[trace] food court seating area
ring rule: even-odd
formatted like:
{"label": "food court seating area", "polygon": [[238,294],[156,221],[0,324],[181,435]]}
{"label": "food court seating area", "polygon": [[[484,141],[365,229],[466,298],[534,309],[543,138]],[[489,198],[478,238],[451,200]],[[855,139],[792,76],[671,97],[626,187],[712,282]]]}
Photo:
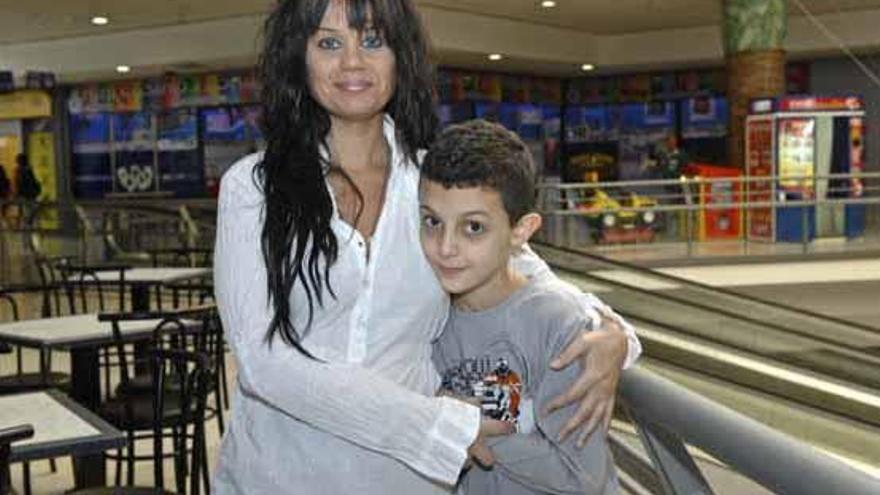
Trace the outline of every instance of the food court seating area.
{"label": "food court seating area", "polygon": [[[35,426],[34,438],[20,440],[12,444],[10,475],[12,493],[64,493],[100,485],[152,487],[163,486],[166,491],[194,493],[197,486],[205,493],[229,405],[228,384],[234,380],[234,365],[225,348],[213,298],[210,274],[212,232],[194,237],[194,225],[182,226],[181,216],[173,210],[162,213],[78,210],[75,232],[47,225],[48,212],[14,231],[0,224],[0,253],[4,267],[0,272],[0,402],[21,397],[21,404],[58,400],[63,407],[73,402],[77,419],[107,434],[100,438],[73,432],[77,428]],[[204,378],[204,391],[191,390],[173,373],[175,369]],[[154,469],[155,447],[161,447],[163,470]],[[24,413],[20,424],[41,420],[37,414]],[[152,372],[160,361],[168,367],[165,373]],[[160,395],[164,397],[159,415],[153,414]],[[103,218],[102,229],[94,229],[94,218]],[[46,443],[49,433],[63,440]],[[59,450],[62,444],[69,446],[69,454]],[[103,493],[92,489],[73,493]],[[155,431],[164,432],[156,441]],[[164,383],[156,389],[160,376]]]}

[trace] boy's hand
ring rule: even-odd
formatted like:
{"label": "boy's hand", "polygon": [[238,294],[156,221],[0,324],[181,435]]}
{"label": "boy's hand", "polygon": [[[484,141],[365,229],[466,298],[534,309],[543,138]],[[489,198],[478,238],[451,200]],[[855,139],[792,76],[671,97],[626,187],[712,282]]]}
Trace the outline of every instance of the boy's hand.
{"label": "boy's hand", "polygon": [[[491,437],[509,435],[516,432],[516,426],[509,422],[497,420],[482,416],[479,431],[477,437],[468,449],[469,459],[463,468],[467,469],[474,462],[484,469],[490,468],[494,463],[494,455],[490,447],[485,444],[486,440]],[[449,397],[480,407],[480,402],[478,398],[474,397],[467,397],[454,395],[449,390],[440,390],[437,395]]]}
{"label": "boy's hand", "polygon": [[627,338],[618,317],[603,308],[598,308],[602,318],[601,327],[595,331],[585,331],[571,342],[551,364],[552,368],[558,370],[565,368],[575,362],[582,363],[582,374],[566,392],[553,400],[545,413],[547,414],[580,400],[580,406],[560,432],[560,441],[564,441],[575,430],[583,426],[577,445],[581,448],[593,431],[600,423],[606,431],[613,413],[617,386],[622,368],[627,352]]}
{"label": "boy's hand", "polygon": [[468,452],[470,460],[478,464],[481,468],[488,469],[493,465],[495,460],[494,455],[490,447],[485,444],[485,440],[491,437],[509,435],[515,432],[515,426],[509,422],[483,417],[481,420],[480,429],[477,437],[473,444],[469,447]]}

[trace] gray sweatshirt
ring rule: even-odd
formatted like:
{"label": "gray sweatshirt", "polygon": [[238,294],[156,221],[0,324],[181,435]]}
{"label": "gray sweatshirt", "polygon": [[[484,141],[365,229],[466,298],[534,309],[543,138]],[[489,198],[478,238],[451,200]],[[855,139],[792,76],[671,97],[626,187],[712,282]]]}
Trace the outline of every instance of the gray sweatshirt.
{"label": "gray sweatshirt", "polygon": [[503,359],[512,371],[518,375],[522,385],[518,433],[489,441],[497,462],[490,471],[473,466],[460,481],[461,490],[467,494],[493,495],[546,494],[606,494],[618,492],[615,469],[604,431],[594,432],[583,449],[575,448],[576,434],[560,444],[557,440],[559,432],[578,405],[569,406],[546,417],[543,413],[552,399],[566,390],[580,373],[580,367],[573,365],[562,371],[553,371],[548,365],[573,337],[592,325],[574,289],[555,280],[540,279],[531,281],[499,305],[484,311],[468,312],[452,309],[444,331],[434,345],[433,358],[447,385],[461,379],[462,369],[471,374]]}

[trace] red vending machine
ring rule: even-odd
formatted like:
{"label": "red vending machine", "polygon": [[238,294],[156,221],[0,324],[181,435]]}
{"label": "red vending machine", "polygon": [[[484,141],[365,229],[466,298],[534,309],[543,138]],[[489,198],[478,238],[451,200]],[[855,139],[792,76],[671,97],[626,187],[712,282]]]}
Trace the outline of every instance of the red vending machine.
{"label": "red vending machine", "polygon": [[698,219],[699,241],[716,240],[729,240],[741,238],[742,233],[742,209],[738,206],[742,200],[743,184],[741,180],[742,171],[736,168],[715,165],[695,163],[688,166],[690,172],[706,181],[699,181],[698,199],[700,207]]}

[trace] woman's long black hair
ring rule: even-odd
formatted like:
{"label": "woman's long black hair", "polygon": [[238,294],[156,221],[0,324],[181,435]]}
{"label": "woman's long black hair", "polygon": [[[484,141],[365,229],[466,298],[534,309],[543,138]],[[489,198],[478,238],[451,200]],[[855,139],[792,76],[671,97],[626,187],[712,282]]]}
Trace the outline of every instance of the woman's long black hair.
{"label": "woman's long black hair", "polygon": [[[323,306],[325,291],[334,296],[329,283],[329,268],[337,260],[338,244],[330,226],[333,209],[330,193],[325,183],[325,174],[330,165],[321,158],[320,149],[330,130],[330,119],[327,113],[309,93],[306,48],[309,37],[316,31],[331,0],[281,0],[265,24],[264,47],[258,69],[262,85],[263,129],[267,147],[263,159],[255,169],[255,179],[265,195],[262,253],[266,267],[269,297],[274,313],[266,335],[269,344],[277,334],[286,343],[311,357],[300,341],[312,322],[315,306]],[[382,34],[396,57],[396,90],[385,110],[396,122],[398,142],[414,164],[417,150],[427,147],[436,132],[437,122],[433,106],[433,69],[429,60],[427,40],[421,23],[410,0],[345,0],[350,27],[360,30],[370,24]],[[308,300],[308,318],[305,328],[294,328],[291,318],[289,298],[295,283],[301,283]]]}

